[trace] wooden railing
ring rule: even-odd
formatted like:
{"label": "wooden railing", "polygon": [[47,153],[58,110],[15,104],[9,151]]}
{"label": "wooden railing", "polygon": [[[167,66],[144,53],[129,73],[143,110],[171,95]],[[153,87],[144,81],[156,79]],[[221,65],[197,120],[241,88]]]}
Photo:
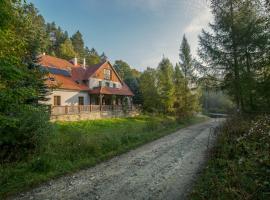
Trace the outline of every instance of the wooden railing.
{"label": "wooden railing", "polygon": [[138,109],[135,107],[137,106],[131,105],[124,109],[122,105],[101,105],[103,106],[97,105],[79,105],[81,106],[75,105],[77,106],[52,106],[51,109],[51,115],[66,115],[75,114],[88,113],[102,111],[121,111],[126,110],[130,111]]}

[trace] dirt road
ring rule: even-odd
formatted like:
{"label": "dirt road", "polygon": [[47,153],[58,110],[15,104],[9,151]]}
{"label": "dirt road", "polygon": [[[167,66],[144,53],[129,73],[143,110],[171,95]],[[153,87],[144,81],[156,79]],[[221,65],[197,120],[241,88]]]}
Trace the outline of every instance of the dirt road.
{"label": "dirt road", "polygon": [[91,168],[84,170],[72,175],[63,177],[45,184],[33,190],[19,195],[14,199],[38,199],[42,200],[49,199],[111,199],[115,200],[144,199],[185,199],[186,195],[190,190],[193,182],[205,161],[209,132],[210,127],[215,127],[219,123],[212,120],[200,124],[194,125],[176,132],[146,145]]}

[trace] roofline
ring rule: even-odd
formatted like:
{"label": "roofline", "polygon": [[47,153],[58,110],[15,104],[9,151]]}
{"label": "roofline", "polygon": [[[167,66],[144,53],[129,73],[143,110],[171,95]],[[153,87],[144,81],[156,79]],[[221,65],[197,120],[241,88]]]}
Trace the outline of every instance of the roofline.
{"label": "roofline", "polygon": [[110,65],[114,72],[117,76],[121,83],[123,84],[124,82],[121,78],[119,74],[117,72],[113,66],[110,62],[110,61],[107,60],[97,68],[91,76],[89,76],[89,78],[93,76],[105,63],[108,63]]}

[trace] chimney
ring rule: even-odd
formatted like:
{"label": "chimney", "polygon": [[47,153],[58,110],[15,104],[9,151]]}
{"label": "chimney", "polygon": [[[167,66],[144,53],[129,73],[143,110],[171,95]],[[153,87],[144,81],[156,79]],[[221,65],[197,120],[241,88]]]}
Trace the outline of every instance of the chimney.
{"label": "chimney", "polygon": [[78,65],[77,58],[76,56],[73,60],[73,63],[76,67]]}
{"label": "chimney", "polygon": [[83,68],[87,67],[86,66],[86,60],[87,59],[83,58]]}

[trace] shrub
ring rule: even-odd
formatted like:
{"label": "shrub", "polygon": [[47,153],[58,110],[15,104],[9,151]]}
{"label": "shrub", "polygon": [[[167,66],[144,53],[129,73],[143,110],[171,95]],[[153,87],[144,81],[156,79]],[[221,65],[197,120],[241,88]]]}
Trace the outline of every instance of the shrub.
{"label": "shrub", "polygon": [[269,199],[270,189],[270,160],[269,156],[270,138],[270,116],[258,116],[253,119],[240,117],[229,120],[221,127],[222,134],[220,135],[217,146],[212,153],[212,157],[209,162],[203,174],[199,179],[191,195],[191,199],[262,199]]}
{"label": "shrub", "polygon": [[8,162],[12,161],[19,160],[25,157],[36,149],[42,140],[42,136],[50,132],[51,130],[51,125],[49,122],[49,116],[44,107],[34,107],[29,105],[27,106],[22,106],[14,112],[8,119],[3,117],[0,120],[0,149],[1,147],[0,160],[3,162]]}

